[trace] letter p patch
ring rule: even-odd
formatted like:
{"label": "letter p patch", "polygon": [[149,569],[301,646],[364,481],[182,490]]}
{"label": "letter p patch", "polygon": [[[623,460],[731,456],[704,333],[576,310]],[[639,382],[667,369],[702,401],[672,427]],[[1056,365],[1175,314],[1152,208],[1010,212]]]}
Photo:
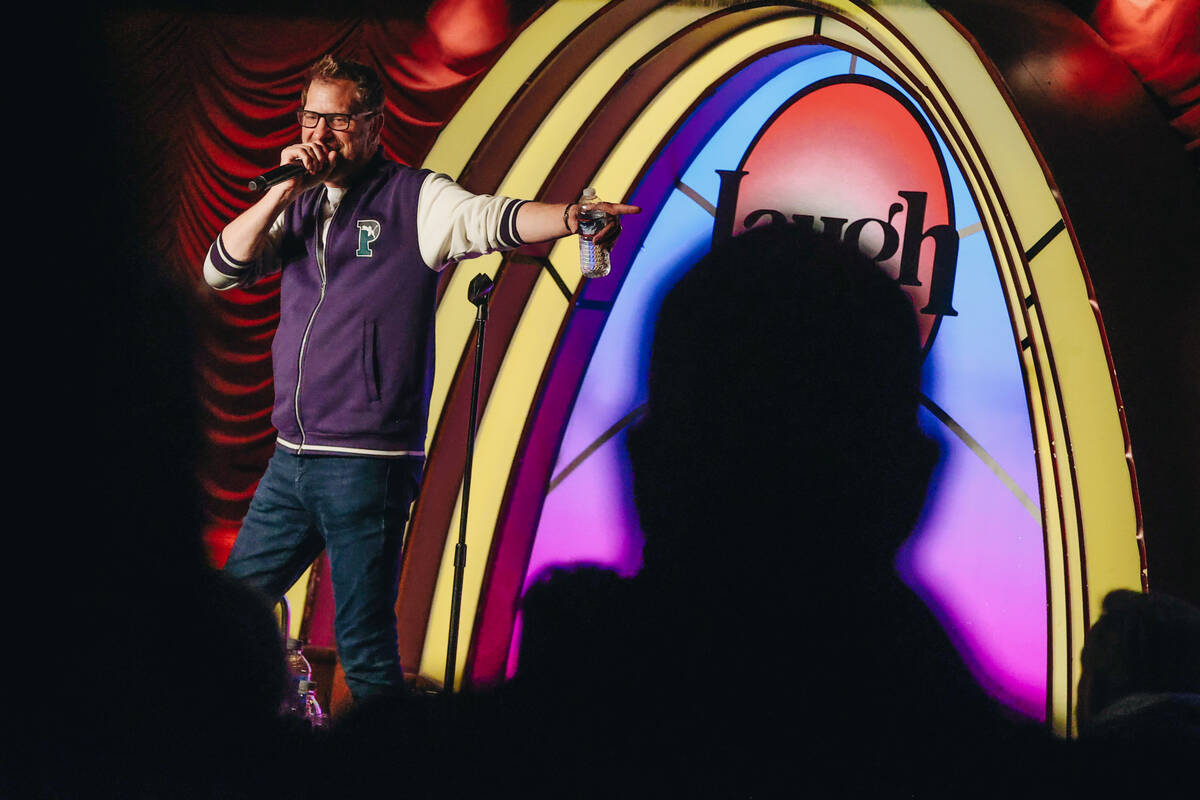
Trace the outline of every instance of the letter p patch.
{"label": "letter p patch", "polygon": [[357,221],[358,239],[358,244],[356,252],[356,257],[372,257],[373,253],[371,247],[372,243],[378,239],[381,233],[381,226],[379,222],[375,220],[368,219]]}

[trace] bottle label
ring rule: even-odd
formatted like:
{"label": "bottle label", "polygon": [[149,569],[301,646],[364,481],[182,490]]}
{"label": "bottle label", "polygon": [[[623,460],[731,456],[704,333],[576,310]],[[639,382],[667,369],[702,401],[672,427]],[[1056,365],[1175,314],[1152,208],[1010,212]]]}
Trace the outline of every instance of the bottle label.
{"label": "bottle label", "polygon": [[601,230],[607,222],[608,215],[603,212],[597,211],[580,213],[578,217],[578,231],[581,236],[593,236]]}

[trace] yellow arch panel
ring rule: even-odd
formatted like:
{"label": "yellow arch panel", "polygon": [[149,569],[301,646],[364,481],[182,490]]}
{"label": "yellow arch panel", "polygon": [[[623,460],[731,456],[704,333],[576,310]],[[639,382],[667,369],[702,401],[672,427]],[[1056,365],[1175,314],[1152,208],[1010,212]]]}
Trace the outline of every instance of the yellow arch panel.
{"label": "yellow arch panel", "polygon": [[[1069,734],[1074,723],[1070,712],[1077,677],[1076,660],[1081,644],[1085,621],[1081,575],[1080,533],[1065,419],[1058,413],[1061,401],[1058,387],[1048,373],[1049,348],[1040,326],[1034,326],[1030,336],[1035,364],[1043,379],[1040,387],[1046,399],[1044,410],[1047,438],[1034,444],[1039,449],[1043,506],[1046,523],[1045,538],[1048,557],[1048,599],[1052,623],[1048,632],[1053,656],[1050,665],[1049,688],[1053,701],[1050,711],[1051,720],[1057,730]],[[1043,416],[1037,413],[1039,406],[1034,405],[1034,417]]]}
{"label": "yellow arch panel", "polygon": [[436,352],[434,378],[428,415],[428,423],[425,446],[427,454],[430,449],[452,380],[458,368],[460,357],[466,346],[474,324],[475,307],[467,301],[467,288],[471,279],[481,272],[494,276],[502,261],[501,254],[494,253],[467,262],[462,268],[456,269],[447,287],[443,301],[438,308],[435,321]]}
{"label": "yellow arch panel", "polygon": [[[539,191],[548,168],[564,151],[575,134],[606,94],[628,71],[636,62],[659,47],[665,40],[705,15],[706,9],[694,6],[680,7],[667,6],[657,10],[629,29],[588,66],[546,116],[522,151],[504,182],[501,193],[528,198]],[[576,198],[558,198],[562,201]]]}
{"label": "yellow arch panel", "polygon": [[679,120],[681,113],[692,106],[718,77],[733,69],[750,55],[812,35],[814,18],[806,14],[787,19],[773,20],[742,31],[717,45],[697,59],[668,83],[632,124],[603,162],[594,181],[601,196],[607,191],[612,196],[618,186],[629,186],[648,157],[646,147],[648,143],[656,146]]}
{"label": "yellow arch panel", "polygon": [[[1103,356],[1103,344],[1091,301],[1071,242],[1064,232],[1042,251],[1031,264],[1053,351],[1069,429],[1087,435],[1073,435],[1071,441],[1085,537],[1086,573],[1089,610],[1093,618],[1098,615],[1103,597],[1110,589],[1140,586],[1139,556],[1136,538],[1124,535],[1137,529],[1137,517],[1131,493],[1110,491],[1112,487],[1128,484],[1130,478],[1124,437],[1109,370]],[[1110,546],[1089,547],[1090,542],[1102,543],[1112,541]]]}
{"label": "yellow arch panel", "polygon": [[[876,45],[866,34],[842,21],[832,17],[824,17],[821,22],[820,35],[836,42],[843,46],[857,50],[868,56],[886,64],[892,62],[889,54]],[[879,27],[872,18],[864,18],[858,21],[865,22],[871,35],[887,37],[889,32]]]}

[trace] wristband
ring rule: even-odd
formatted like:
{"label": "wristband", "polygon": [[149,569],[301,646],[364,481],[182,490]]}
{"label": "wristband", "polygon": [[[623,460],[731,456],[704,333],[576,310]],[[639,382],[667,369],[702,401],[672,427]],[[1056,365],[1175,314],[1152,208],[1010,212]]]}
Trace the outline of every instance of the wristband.
{"label": "wristband", "polygon": [[575,204],[567,204],[564,209],[563,215],[563,219],[564,225],[569,234],[576,233],[571,228],[569,222],[569,216],[570,208]]}

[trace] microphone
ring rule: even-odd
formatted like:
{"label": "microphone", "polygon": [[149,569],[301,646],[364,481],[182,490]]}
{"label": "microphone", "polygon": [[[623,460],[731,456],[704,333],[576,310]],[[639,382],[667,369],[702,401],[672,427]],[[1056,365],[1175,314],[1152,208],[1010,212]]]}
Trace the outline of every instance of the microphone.
{"label": "microphone", "polygon": [[468,298],[471,303],[478,307],[482,307],[486,302],[494,287],[493,281],[484,273],[479,273],[475,277],[470,283],[468,289]]}
{"label": "microphone", "polygon": [[248,188],[253,191],[264,191],[270,187],[287,180],[304,175],[307,171],[300,161],[293,161],[270,170],[248,182]]}

